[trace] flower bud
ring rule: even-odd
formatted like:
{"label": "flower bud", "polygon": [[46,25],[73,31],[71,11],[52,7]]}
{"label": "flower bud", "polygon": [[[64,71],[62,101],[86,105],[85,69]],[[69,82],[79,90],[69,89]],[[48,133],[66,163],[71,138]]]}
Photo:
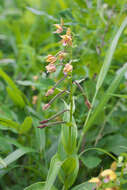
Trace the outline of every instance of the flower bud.
{"label": "flower bud", "polygon": [[57,58],[54,56],[50,54],[50,55],[47,56],[46,62],[48,62],[52,64],[56,62]]}
{"label": "flower bud", "polygon": [[50,106],[50,104],[46,104],[43,106],[43,110],[45,110],[49,108]]}
{"label": "flower bud", "polygon": [[63,30],[62,25],[58,24],[54,24],[54,26],[55,26],[57,30],[54,32],[52,33],[56,33],[59,34],[63,32]]}
{"label": "flower bud", "polygon": [[42,128],[41,129],[49,126],[47,125],[40,125],[42,126],[38,126],[38,128]]}
{"label": "flower bud", "polygon": [[46,96],[52,95],[54,92],[55,91],[51,88],[52,89],[49,89],[45,95]]}
{"label": "flower bud", "polygon": [[67,63],[64,68],[63,71],[65,73],[72,72],[72,70],[73,68],[71,64]]}
{"label": "flower bud", "polygon": [[71,36],[66,35],[62,35],[61,38],[62,38],[61,42],[63,46],[67,46],[68,45],[72,46],[72,40]]}
{"label": "flower bud", "polygon": [[91,105],[88,99],[87,101],[86,99],[85,103],[89,110],[90,108],[91,110]]}
{"label": "flower bud", "polygon": [[46,66],[47,71],[50,73],[57,71],[56,70],[56,66],[55,65],[50,63],[50,64]]}

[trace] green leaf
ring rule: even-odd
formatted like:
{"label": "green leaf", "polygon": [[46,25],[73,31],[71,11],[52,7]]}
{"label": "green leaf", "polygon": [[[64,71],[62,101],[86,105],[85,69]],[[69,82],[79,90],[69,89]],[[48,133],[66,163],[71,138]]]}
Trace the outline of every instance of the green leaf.
{"label": "green leaf", "polygon": [[86,167],[91,169],[96,167],[101,163],[101,159],[99,157],[93,156],[84,156],[86,157],[81,157],[82,162],[83,162]]}
{"label": "green leaf", "polygon": [[33,120],[34,128],[35,128],[36,142],[37,147],[35,148],[39,149],[40,152],[43,152],[41,151],[45,149],[46,138],[45,135],[45,128],[44,130],[37,128],[38,124],[38,121],[35,117]]}
{"label": "green leaf", "polygon": [[78,174],[79,168],[79,160],[77,155],[73,155],[75,156],[71,156],[67,157],[63,163],[60,171],[60,175],[59,175],[62,182],[66,188],[67,189],[72,186],[75,181]]}
{"label": "green leaf", "polygon": [[20,127],[19,132],[21,134],[27,133],[32,126],[32,118],[30,117],[26,117],[24,121]]}
{"label": "green leaf", "polygon": [[15,93],[18,97],[20,102],[21,105],[22,103],[22,108],[25,104],[25,103],[22,97],[23,96],[26,100],[26,97],[24,95],[17,87],[8,75],[1,69],[0,70],[0,77],[2,77],[6,82],[10,88],[11,89],[10,92],[11,95],[13,93],[11,91],[13,89]]}
{"label": "green leaf", "polygon": [[17,87],[8,75],[1,69],[0,70],[0,76],[5,80],[8,85],[16,91],[16,93],[21,95],[22,93]]}
{"label": "green leaf", "polygon": [[[31,152],[35,151],[34,150],[29,148],[22,148],[18,149],[11,153],[5,158],[3,160],[6,166],[7,166],[18,159],[19,158],[25,154]],[[4,168],[4,167],[1,163],[0,166],[1,169]]]}
{"label": "green leaf", "polygon": [[111,94],[113,93],[109,94],[109,95],[121,98],[123,98],[127,99],[127,95],[121,94]]}
{"label": "green leaf", "polygon": [[57,21],[57,19],[53,17],[53,16],[46,13],[47,12],[42,11],[29,7],[27,7],[28,10],[37,15],[42,15],[46,17],[51,20]]}
{"label": "green leaf", "polygon": [[[44,188],[45,182],[38,182],[36,183],[35,183],[25,188],[24,190],[44,190]],[[54,187],[52,187],[51,190],[58,190]]]}
{"label": "green leaf", "polygon": [[121,153],[125,152],[125,149],[121,147],[127,147],[127,139],[121,135],[120,134],[116,134],[114,135],[110,135],[106,137],[103,137],[102,141],[101,139],[100,142],[98,144],[99,147],[101,147],[106,150],[110,152],[112,152],[117,155],[121,154]]}
{"label": "green leaf", "polygon": [[14,90],[9,87],[6,88],[9,96],[11,98],[15,105],[20,106],[18,107],[24,108],[25,107],[25,103],[20,95],[15,92]]}
{"label": "green leaf", "polygon": [[[61,135],[63,145],[66,152],[66,153],[70,154],[74,154],[72,153],[76,152],[77,134],[77,127],[73,116],[72,122],[72,126],[70,127],[71,126],[67,126],[67,124],[63,124],[62,126],[62,130]],[[65,112],[63,118],[63,120],[69,122],[70,120],[70,114],[67,112]],[[64,101],[65,105],[65,109],[69,109],[69,107]],[[70,135],[70,131],[68,130],[71,130],[71,138]]]}
{"label": "green leaf", "polygon": [[25,86],[36,86],[36,83],[32,82],[33,81],[23,80],[25,81],[17,80],[19,81],[15,81],[20,85]]}
{"label": "green leaf", "polygon": [[18,132],[20,125],[18,123],[8,119],[2,118],[0,118],[0,124],[3,126],[9,127],[10,129],[14,129],[16,133],[17,132]]}
{"label": "green leaf", "polygon": [[46,182],[44,189],[45,190],[51,190],[52,187],[55,180],[57,176],[59,171],[62,164],[62,163],[59,159],[58,154],[54,155],[52,159],[50,164],[50,168],[48,174]]}
{"label": "green leaf", "polygon": [[91,190],[95,188],[96,186],[96,184],[91,184],[93,183],[84,182],[86,183],[83,183],[72,188],[71,190]]}
{"label": "green leaf", "polygon": [[8,167],[7,166],[3,159],[0,157],[0,165],[3,165],[4,168]]}
{"label": "green leaf", "polygon": [[112,59],[117,45],[119,39],[121,35],[127,24],[127,18],[125,18],[125,19],[121,25],[114,38],[109,48],[105,57],[105,59],[99,75],[96,87],[97,92],[101,86],[102,85],[108,71],[111,64]]}

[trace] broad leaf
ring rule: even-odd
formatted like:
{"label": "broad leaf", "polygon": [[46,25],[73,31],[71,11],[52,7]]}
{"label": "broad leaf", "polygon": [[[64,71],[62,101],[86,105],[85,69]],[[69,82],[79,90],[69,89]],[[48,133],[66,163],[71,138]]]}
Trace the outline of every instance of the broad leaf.
{"label": "broad leaf", "polygon": [[30,117],[26,117],[23,123],[21,124],[23,125],[20,125],[19,133],[22,134],[27,133],[32,126],[32,118]]}
{"label": "broad leaf", "polygon": [[51,161],[50,167],[47,178],[46,183],[44,189],[45,190],[51,190],[51,189],[53,186],[55,180],[57,176],[59,171],[62,164],[62,163],[59,159],[58,154],[54,155],[54,156]]}
{"label": "broad leaf", "polygon": [[[35,183],[25,188],[24,190],[44,190],[44,188],[45,182],[38,182],[36,183]],[[58,190],[54,187],[52,187],[51,190]]]}

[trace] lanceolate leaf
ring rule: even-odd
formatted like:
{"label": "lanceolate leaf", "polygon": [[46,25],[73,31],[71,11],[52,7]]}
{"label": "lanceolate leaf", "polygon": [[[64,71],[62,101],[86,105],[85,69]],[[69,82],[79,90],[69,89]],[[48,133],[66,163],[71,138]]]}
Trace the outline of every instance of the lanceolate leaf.
{"label": "lanceolate leaf", "polygon": [[8,119],[2,118],[0,118],[0,124],[7,127],[11,129],[13,129],[17,132],[18,132],[20,125],[18,123]]}
{"label": "lanceolate leaf", "polygon": [[13,90],[14,88],[14,90],[16,93],[21,95],[23,93],[21,92],[20,91],[16,86],[9,76],[1,69],[0,70],[0,75]]}
{"label": "lanceolate leaf", "polygon": [[37,15],[42,15],[46,17],[51,20],[57,21],[57,19],[53,17],[53,16],[46,13],[47,12],[42,11],[29,7],[27,7],[28,10]]}
{"label": "lanceolate leaf", "polygon": [[19,133],[23,134],[28,132],[29,130],[32,126],[32,118],[30,117],[26,117],[24,121],[20,127]]}
{"label": "lanceolate leaf", "polygon": [[[35,183],[31,185],[30,186],[25,188],[24,190],[44,190],[44,188],[45,182],[38,182],[36,183]],[[51,190],[58,190],[54,187],[52,187]]]}
{"label": "lanceolate leaf", "polygon": [[29,103],[26,97],[17,87],[10,77],[1,69],[0,70],[0,77],[2,77],[8,85],[9,86],[11,90],[13,90],[16,95],[20,98],[20,102],[22,102],[22,107],[24,107],[25,103],[25,102],[29,104]]}
{"label": "lanceolate leaf", "polygon": [[9,96],[11,98],[15,105],[20,106],[18,107],[24,108],[25,104],[25,103],[22,98],[19,94],[17,94],[15,90],[10,88],[11,87],[8,87],[6,88]]}
{"label": "lanceolate leaf", "polygon": [[60,171],[60,175],[59,175],[62,182],[66,188],[67,189],[72,186],[75,181],[78,174],[79,168],[79,160],[77,155],[75,155],[67,157],[63,163]]}
{"label": "lanceolate leaf", "polygon": [[40,151],[38,152],[43,152],[41,151],[45,149],[45,147],[46,136],[45,133],[45,129],[42,130],[42,129],[37,128],[38,122],[39,121],[35,118],[33,118],[33,124],[35,129],[36,143],[37,146],[35,147]]}
{"label": "lanceolate leaf", "polygon": [[[25,154],[31,152],[35,151],[34,150],[29,148],[22,148],[18,149],[11,153],[5,158],[3,160],[6,166],[7,166],[18,159],[19,158]],[[1,169],[4,168],[3,164],[0,164],[0,167]]]}
{"label": "lanceolate leaf", "polygon": [[[68,126],[67,124],[63,124],[62,126],[62,130],[61,135],[62,141],[65,151],[69,154],[71,154],[75,152],[76,150],[77,134],[77,127],[73,116],[72,122],[72,126]],[[63,120],[69,122],[70,120],[69,118],[70,116],[67,111],[66,113],[65,111],[64,115]],[[66,109],[69,109],[69,107],[65,102],[65,105]],[[69,131],[70,129],[71,127],[71,137]]]}
{"label": "lanceolate leaf", "polygon": [[111,94],[113,93],[109,94],[109,95],[114,96],[120,98],[122,98],[127,99],[127,95],[123,94]]}
{"label": "lanceolate leaf", "polygon": [[96,186],[96,184],[93,184],[86,182],[84,183],[83,183],[79,185],[78,185],[71,189],[72,190],[91,190],[95,188]]}
{"label": "lanceolate leaf", "polygon": [[62,163],[59,159],[58,154],[54,155],[54,156],[51,161],[50,167],[47,178],[46,183],[44,189],[45,190],[51,190],[52,187],[55,180],[57,176],[59,171],[62,164]]}
{"label": "lanceolate leaf", "polygon": [[114,93],[120,82],[124,75],[127,70],[127,62],[119,71],[116,75],[113,81],[107,90],[106,93],[105,92],[101,100],[100,101],[99,105],[97,106],[88,122],[86,126],[84,126],[84,131],[83,131],[85,134],[92,125],[94,121],[99,114],[101,114],[102,109],[104,109],[104,107],[110,98],[111,96],[108,95]]}
{"label": "lanceolate leaf", "polygon": [[127,24],[127,18],[125,18],[125,19],[120,27],[113,40],[109,48],[107,53],[102,67],[99,75],[96,87],[97,91],[98,91],[98,90],[101,86],[102,85],[108,71],[111,64],[111,63],[113,56],[114,53],[119,39],[121,35],[121,34],[126,26]]}

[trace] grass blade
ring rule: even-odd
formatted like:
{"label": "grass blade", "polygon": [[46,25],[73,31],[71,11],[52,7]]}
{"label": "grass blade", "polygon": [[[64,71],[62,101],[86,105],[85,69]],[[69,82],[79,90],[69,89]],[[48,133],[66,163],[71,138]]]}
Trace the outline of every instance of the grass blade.
{"label": "grass blade", "polygon": [[108,100],[112,97],[108,95],[111,94],[115,91],[124,75],[127,70],[127,63],[122,67],[123,68],[119,70],[121,71],[117,73],[115,78],[111,84],[102,98],[99,104],[94,111],[93,115],[91,117],[86,126],[84,126],[83,132],[84,134],[89,130],[97,116],[99,115],[104,108],[104,107],[108,101]]}
{"label": "grass blade", "polygon": [[127,18],[125,18],[125,19],[121,25],[114,38],[109,48],[107,53],[102,67],[99,75],[96,87],[97,92],[102,85],[108,71],[111,64],[111,63],[113,56],[114,53],[119,39],[123,31],[127,24]]}
{"label": "grass blade", "polygon": [[[22,149],[18,149],[11,153],[4,159],[3,160],[6,165],[7,166],[18,159],[19,158],[25,154],[29,152],[33,152],[35,150],[28,148],[30,149],[25,148],[27,149],[24,148]],[[0,167],[1,169],[4,168],[3,164],[0,164]]]}

